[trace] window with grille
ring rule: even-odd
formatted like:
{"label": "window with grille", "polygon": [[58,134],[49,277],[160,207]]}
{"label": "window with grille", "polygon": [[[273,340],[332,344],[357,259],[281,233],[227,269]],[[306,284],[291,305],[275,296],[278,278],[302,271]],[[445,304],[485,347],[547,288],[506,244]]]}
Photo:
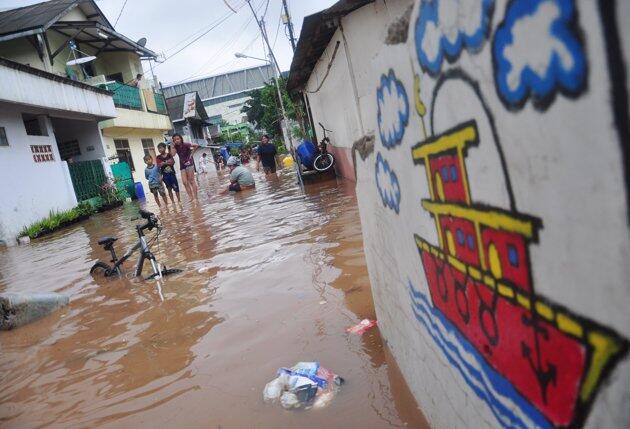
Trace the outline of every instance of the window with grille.
{"label": "window with grille", "polygon": [[141,140],[144,152],[144,156],[149,155],[155,158],[156,154],[155,146],[153,140],[149,138],[143,138]]}
{"label": "window with grille", "polygon": [[78,140],[72,140],[70,141],[62,142],[58,144],[61,160],[67,160],[75,156],[81,155],[80,147]]}
{"label": "window with grille", "polygon": [[46,121],[45,116],[25,113],[23,113],[22,117],[24,125],[27,135],[36,136],[48,136],[48,133],[46,125]]}
{"label": "window with grille", "polygon": [[125,139],[115,139],[114,142],[119,160],[119,162],[125,162],[130,166],[131,171],[135,171],[135,167],[133,161],[129,145],[129,141]]}
{"label": "window with grille", "polygon": [[0,127],[0,146],[9,146],[9,143],[7,138],[6,133],[5,127]]}

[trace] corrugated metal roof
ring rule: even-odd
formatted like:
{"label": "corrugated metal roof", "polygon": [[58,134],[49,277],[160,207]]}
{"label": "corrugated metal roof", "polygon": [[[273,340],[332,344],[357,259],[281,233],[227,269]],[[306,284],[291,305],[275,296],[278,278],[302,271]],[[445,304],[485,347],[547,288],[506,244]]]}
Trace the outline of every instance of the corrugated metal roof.
{"label": "corrugated metal roof", "polygon": [[170,97],[191,92],[197,92],[202,100],[206,100],[231,94],[247,92],[263,86],[273,78],[274,74],[274,68],[270,65],[263,65],[217,75],[175,85],[164,87],[163,89],[165,96]]}
{"label": "corrugated metal roof", "polygon": [[329,8],[308,16],[304,18],[298,42],[291,65],[287,87],[289,91],[300,89],[304,86],[318,61],[328,45],[338,27],[338,19],[361,7],[374,2],[374,0],[340,0]]}

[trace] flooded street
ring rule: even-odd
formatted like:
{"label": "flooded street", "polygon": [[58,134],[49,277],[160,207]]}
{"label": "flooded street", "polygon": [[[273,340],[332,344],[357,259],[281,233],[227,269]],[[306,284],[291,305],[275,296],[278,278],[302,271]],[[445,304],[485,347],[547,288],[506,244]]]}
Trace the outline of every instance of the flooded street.
{"label": "flooded street", "polygon": [[[70,305],[52,315],[14,331],[0,332],[0,425],[4,427],[164,427],[171,424],[181,428],[343,428],[425,427],[424,421],[376,327],[362,336],[346,334],[345,328],[375,315],[363,252],[361,229],[353,184],[344,182],[312,185],[303,194],[296,185],[294,175],[284,169],[278,180],[267,180],[256,174],[257,190],[236,195],[217,195],[221,181],[211,174],[200,179],[200,203],[192,206],[183,191],[183,206],[160,211],[149,198],[146,208],[159,214],[165,229],[152,249],[160,262],[185,271],[162,282],[162,302],[155,283],[131,277],[136,257],[126,263],[127,279],[93,279],[88,272],[94,261],[108,256],[95,241],[106,235],[117,236],[116,249],[119,255],[135,242],[136,202],[101,215],[23,247],[0,250],[0,291],[55,291],[70,294]],[[279,367],[315,359],[347,380],[330,406],[319,410],[290,411],[262,402],[262,389]]]}

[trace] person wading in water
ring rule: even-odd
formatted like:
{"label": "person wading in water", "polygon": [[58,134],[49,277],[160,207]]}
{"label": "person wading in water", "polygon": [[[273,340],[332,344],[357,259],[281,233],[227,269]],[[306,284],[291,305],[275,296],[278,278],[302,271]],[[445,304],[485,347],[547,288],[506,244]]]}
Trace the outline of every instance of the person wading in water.
{"label": "person wading in water", "polygon": [[276,161],[275,157],[277,153],[275,145],[269,142],[269,138],[266,134],[261,137],[261,143],[258,147],[258,160],[256,168],[260,172],[260,164],[262,163],[264,173],[267,175],[276,173]]}
{"label": "person wading in water", "polygon": [[196,201],[198,189],[195,178],[195,169],[193,157],[194,151],[199,147],[198,145],[185,142],[180,134],[174,134],[172,138],[173,144],[171,147],[171,152],[172,156],[178,155],[180,160],[181,178],[185,188],[191,200]]}

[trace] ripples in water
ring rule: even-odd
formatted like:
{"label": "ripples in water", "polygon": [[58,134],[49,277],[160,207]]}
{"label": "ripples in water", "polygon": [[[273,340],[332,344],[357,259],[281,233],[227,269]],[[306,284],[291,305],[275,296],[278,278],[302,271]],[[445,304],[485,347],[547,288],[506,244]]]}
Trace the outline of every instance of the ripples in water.
{"label": "ripples in water", "polygon": [[[365,317],[375,317],[364,258],[359,216],[351,183],[335,182],[312,186],[302,192],[295,184],[294,176],[285,170],[276,181],[257,175],[257,190],[236,195],[216,195],[226,177],[200,177],[200,203],[192,206],[183,193],[183,205],[159,211],[165,229],[153,249],[160,261],[186,271],[162,282],[163,302],[154,283],[127,276],[121,279],[95,279],[88,275],[91,264],[108,256],[96,243],[99,237],[110,235],[120,237],[115,246],[119,254],[136,241],[132,218],[137,217],[137,204],[129,204],[22,247],[0,250],[0,291],[56,291],[71,294],[70,306],[44,319],[14,331],[0,333],[2,389],[0,393],[0,423],[9,426],[154,426],[174,423],[187,427],[342,427],[350,424],[362,427],[417,427],[425,424],[390,355],[384,349],[377,328],[360,337],[348,336],[343,329]],[[289,413],[261,401],[261,389],[279,367],[314,358],[342,375],[349,381],[330,407],[316,411]],[[133,271],[133,260],[126,263],[128,272]],[[146,208],[159,212],[151,201]]]}

